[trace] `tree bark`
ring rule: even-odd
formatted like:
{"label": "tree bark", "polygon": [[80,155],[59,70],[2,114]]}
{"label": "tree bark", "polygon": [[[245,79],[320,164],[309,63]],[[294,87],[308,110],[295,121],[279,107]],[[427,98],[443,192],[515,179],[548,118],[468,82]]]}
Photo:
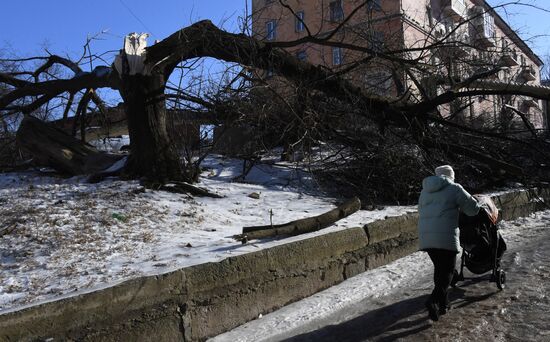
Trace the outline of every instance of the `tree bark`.
{"label": "tree bark", "polygon": [[[528,85],[496,83],[482,80],[498,71],[498,67],[485,73],[478,73],[462,82],[455,84],[446,92],[433,98],[418,102],[411,102],[408,96],[398,97],[374,94],[336,73],[297,59],[292,54],[278,48],[294,46],[302,42],[262,42],[243,34],[232,34],[221,30],[208,21],[201,21],[176,32],[160,42],[146,49],[146,54],[139,49],[144,61],[142,75],[129,76],[126,72],[111,70],[105,67],[95,69],[90,73],[81,73],[78,65],[59,57],[52,57],[34,73],[35,77],[54,63],[66,65],[79,75],[70,79],[33,82],[24,80],[7,73],[0,73],[0,83],[9,85],[10,91],[0,96],[0,110],[19,111],[28,114],[64,92],[75,93],[85,88],[93,89],[107,87],[120,90],[126,104],[132,148],[132,154],[128,166],[128,174],[136,178],[147,178],[160,182],[167,180],[193,181],[197,175],[197,169],[186,172],[187,167],[181,165],[177,152],[170,142],[166,131],[165,86],[166,80],[179,62],[198,57],[210,57],[266,70],[272,69],[279,75],[343,102],[347,102],[360,109],[358,113],[370,121],[388,126],[401,127],[411,131],[421,143],[422,127],[410,122],[435,123],[465,131],[471,129],[457,124],[433,114],[439,105],[447,103],[459,98],[485,94],[508,95],[524,95],[544,99],[550,99],[550,92],[547,88]],[[403,65],[417,62],[401,58],[396,54],[375,55],[388,61]],[[310,41],[328,46],[353,47],[324,37],[318,41]],[[470,151],[458,151],[474,159],[486,160],[484,156]],[[16,100],[33,97],[33,102],[22,106],[14,104]],[[129,54],[137,52],[129,48]],[[414,132],[418,127],[421,133]]]}
{"label": "tree bark", "polygon": [[171,180],[188,180],[183,171],[178,154],[168,135],[166,123],[165,87],[166,79],[162,73],[155,73],[151,75],[123,75],[120,92],[124,100],[129,132],[131,153],[125,172],[132,177],[142,177],[162,183]]}
{"label": "tree bark", "polygon": [[159,189],[165,191],[174,193],[178,193],[189,194],[201,197],[220,198],[224,198],[224,196],[211,192],[206,189],[199,187],[183,182],[173,182],[171,183],[162,185]]}
{"label": "tree bark", "polygon": [[296,235],[316,231],[329,226],[333,224],[337,221],[352,214],[360,209],[361,203],[359,199],[355,197],[334,209],[320,215],[312,217],[297,220],[283,224],[275,225],[248,227],[244,227],[241,235],[234,236],[235,239],[244,242],[250,239],[255,239],[283,235]]}
{"label": "tree bark", "polygon": [[31,153],[36,161],[41,165],[49,166],[62,173],[70,175],[92,174],[103,170],[109,167],[123,156],[114,155],[101,152],[89,145],[82,142],[59,129],[51,125],[33,117],[27,115],[23,120],[17,132],[17,141],[19,145]]}

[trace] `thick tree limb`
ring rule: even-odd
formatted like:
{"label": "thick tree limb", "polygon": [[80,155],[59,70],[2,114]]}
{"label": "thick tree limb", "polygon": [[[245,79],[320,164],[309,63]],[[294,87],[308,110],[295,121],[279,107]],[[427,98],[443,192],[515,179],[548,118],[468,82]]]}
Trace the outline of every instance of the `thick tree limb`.
{"label": "thick tree limb", "polygon": [[52,66],[55,64],[59,64],[63,65],[68,68],[76,74],[82,72],[81,68],[75,63],[65,58],[55,55],[50,55],[45,63],[36,70],[33,74],[34,78],[37,79],[39,75],[43,72],[48,70]]}
{"label": "thick tree limb", "polygon": [[476,80],[466,86],[470,88],[457,88],[451,89],[432,99],[415,104],[407,104],[401,107],[402,110],[413,113],[418,112],[427,112],[435,109],[437,106],[449,103],[459,98],[482,95],[522,95],[550,101],[550,88],[541,86],[536,86],[525,84],[502,83]]}
{"label": "thick tree limb", "polygon": [[467,147],[451,143],[440,141],[426,140],[421,143],[426,147],[435,148],[446,150],[453,153],[471,158],[479,161],[495,169],[505,171],[516,176],[523,176],[524,172],[522,168],[494,158],[488,155],[474,150]]}
{"label": "thick tree limb", "polygon": [[23,120],[17,132],[17,140],[18,144],[30,152],[39,164],[52,167],[62,173],[73,175],[90,174],[99,172],[109,167],[124,156],[111,155],[98,151],[89,145],[83,143],[51,125],[44,122],[31,116],[27,116]]}
{"label": "thick tree limb", "polygon": [[74,94],[72,91],[69,95],[66,106],[63,113],[63,117],[62,119],[65,123],[68,118],[68,115],[74,100]]}
{"label": "thick tree limb", "polygon": [[508,105],[505,105],[506,108],[512,111],[518,115],[521,119],[525,126],[530,132],[533,137],[535,138],[538,136],[537,135],[533,126],[529,121],[525,114],[520,111],[512,106]]}
{"label": "thick tree limb", "polygon": [[4,83],[15,87],[23,87],[32,84],[32,83],[27,81],[16,78],[9,74],[5,73],[0,73],[0,83]]}
{"label": "thick tree limb", "polygon": [[[94,88],[110,87],[114,89],[118,88],[118,78],[114,72],[108,74],[100,75],[93,73],[89,73],[66,80],[56,80],[33,83],[28,82],[22,87],[15,89],[0,97],[0,109],[2,109],[18,99],[29,96],[41,96],[45,99],[51,99],[65,92],[76,92],[83,89]],[[0,74],[0,77],[5,76],[5,74]]]}
{"label": "thick tree limb", "polygon": [[329,226],[333,224],[337,221],[354,213],[361,208],[361,201],[356,197],[331,210],[320,215],[293,221],[284,224],[263,226],[247,227],[243,227],[243,233],[233,237],[237,240],[245,242],[250,239],[255,239],[283,235],[296,235],[316,231]]}
{"label": "thick tree limb", "polygon": [[381,112],[385,112],[389,121],[403,124],[407,123],[402,112],[395,111],[391,105],[399,99],[381,96],[371,93],[367,93],[360,87],[342,78],[323,68],[298,59],[284,50],[276,48],[243,34],[233,34],[219,29],[208,20],[203,20],[183,29],[147,49],[146,63],[151,70],[158,69],[164,70],[164,74],[170,74],[177,64],[185,60],[198,57],[210,57],[266,70],[272,68],[280,75],[292,81],[307,85],[312,88],[323,92],[329,96],[353,102],[362,102],[358,105],[367,109],[365,115],[375,119]]}

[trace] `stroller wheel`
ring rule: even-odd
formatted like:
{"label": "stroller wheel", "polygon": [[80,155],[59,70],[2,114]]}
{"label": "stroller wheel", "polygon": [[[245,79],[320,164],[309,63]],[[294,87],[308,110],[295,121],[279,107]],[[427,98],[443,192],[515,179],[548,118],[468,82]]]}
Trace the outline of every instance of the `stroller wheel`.
{"label": "stroller wheel", "polygon": [[499,269],[497,272],[496,277],[497,278],[496,280],[497,286],[499,290],[503,290],[505,287],[506,278],[506,274],[503,270]]}

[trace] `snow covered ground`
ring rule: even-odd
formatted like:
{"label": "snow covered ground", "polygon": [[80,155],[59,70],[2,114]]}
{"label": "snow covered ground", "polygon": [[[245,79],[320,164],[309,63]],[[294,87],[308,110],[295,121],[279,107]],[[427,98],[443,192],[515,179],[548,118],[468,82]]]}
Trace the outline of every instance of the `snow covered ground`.
{"label": "snow covered ground", "polygon": [[[399,297],[396,301],[403,300],[404,296],[403,292],[414,292],[420,287],[425,295],[431,291],[431,278],[427,276],[432,273],[433,266],[426,253],[417,252],[387,265],[362,273],[326,290],[282,308],[211,339],[210,342],[240,342],[279,341],[327,326],[333,327],[346,320],[350,321],[357,315],[364,314],[365,305],[371,302],[372,310],[376,307],[373,303],[382,302],[382,306],[391,304],[385,301],[398,293]],[[504,264],[505,270],[517,268],[519,261],[521,247],[539,239],[545,242],[550,228],[550,210],[533,214],[529,217],[507,222],[503,221],[500,226],[502,235],[507,242],[509,250],[508,254],[512,253],[513,265]],[[529,284],[524,284],[520,276],[521,286],[510,291],[517,296],[523,296],[523,292],[527,293]],[[465,332],[466,338],[458,339],[456,334],[449,339],[442,338],[439,340],[466,341],[474,340],[473,336]],[[548,299],[540,286],[533,284],[536,293],[541,293],[541,301],[548,303]],[[511,330],[518,329],[518,325],[530,323],[527,317],[524,322],[512,322]],[[540,269],[547,269],[547,263],[529,271],[531,273],[540,273]],[[432,340],[410,335],[408,340],[421,341]],[[481,340],[499,341],[503,340],[490,337],[482,336]],[[475,320],[485,313],[478,313],[469,315]],[[475,327],[476,322],[470,322],[460,328],[465,331],[464,326]],[[539,337],[538,341],[548,341],[547,337]],[[313,336],[308,340],[316,340]],[[426,316],[423,310],[421,315]],[[508,275],[513,278],[513,273]],[[456,317],[452,319],[464,319]]]}
{"label": "snow covered ground", "polygon": [[[87,184],[82,177],[63,179],[35,171],[0,174],[0,312],[19,308],[112,285],[133,277],[167,272],[178,268],[225,258],[324,233],[363,225],[374,220],[416,210],[416,207],[388,207],[382,210],[360,211],[321,231],[290,238],[256,241],[243,245],[231,237],[240,234],[243,226],[269,224],[272,214],[273,225],[318,214],[334,208],[334,200],[316,192],[313,182],[306,173],[287,165],[259,165],[250,172],[243,183],[231,181],[242,172],[242,161],[213,156],[202,162],[203,171],[199,185],[226,197],[221,199],[193,198],[186,195],[146,190],[136,182],[125,182],[112,179],[96,184]],[[248,196],[253,193],[259,194],[259,200]]]}

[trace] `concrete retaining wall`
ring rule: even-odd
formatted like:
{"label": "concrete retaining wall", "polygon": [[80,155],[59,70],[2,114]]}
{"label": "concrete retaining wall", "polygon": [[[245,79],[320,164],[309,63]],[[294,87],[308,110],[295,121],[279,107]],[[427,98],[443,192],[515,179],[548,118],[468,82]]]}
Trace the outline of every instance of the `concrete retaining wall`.
{"label": "concrete retaining wall", "polygon": [[[416,228],[418,216],[414,213],[370,223],[360,228],[353,228],[226,259],[220,262],[197,265],[161,275],[134,279],[106,289],[28,308],[14,312],[0,315],[0,341],[27,341],[51,338],[55,340],[114,341],[130,340],[151,341],[203,340],[228,330],[289,303],[311,295],[369,269],[383,265],[417,250]],[[550,199],[550,191],[546,189],[508,193],[494,198],[504,219],[513,219],[547,207],[540,200]]]}

